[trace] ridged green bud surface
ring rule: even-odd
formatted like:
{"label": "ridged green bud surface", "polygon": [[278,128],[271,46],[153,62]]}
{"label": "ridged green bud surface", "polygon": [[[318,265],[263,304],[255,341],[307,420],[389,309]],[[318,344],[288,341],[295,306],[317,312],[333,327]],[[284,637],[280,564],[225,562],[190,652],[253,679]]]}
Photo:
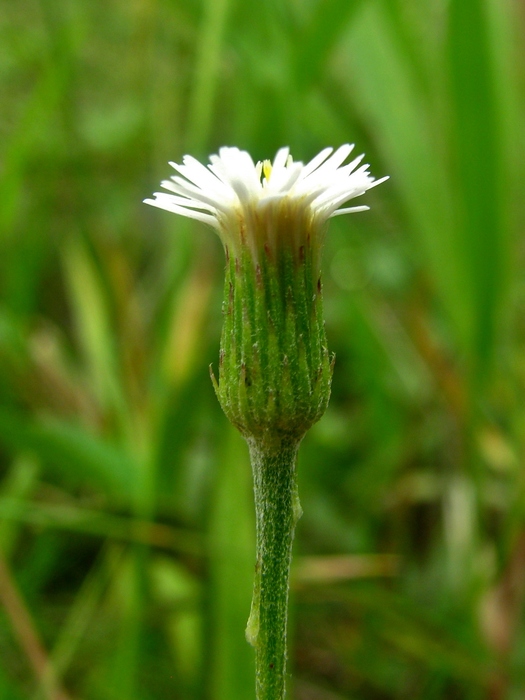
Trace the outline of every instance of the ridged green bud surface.
{"label": "ridged green bud surface", "polygon": [[332,362],[327,349],[322,303],[322,291],[319,266],[319,234],[312,241],[309,217],[304,215],[299,223],[281,205],[272,217],[268,216],[234,245],[226,248],[226,277],[223,307],[224,321],[220,347],[219,382],[215,384],[217,395],[226,415],[245,437],[264,441],[282,438],[300,438],[323,415],[329,400],[332,371]]}

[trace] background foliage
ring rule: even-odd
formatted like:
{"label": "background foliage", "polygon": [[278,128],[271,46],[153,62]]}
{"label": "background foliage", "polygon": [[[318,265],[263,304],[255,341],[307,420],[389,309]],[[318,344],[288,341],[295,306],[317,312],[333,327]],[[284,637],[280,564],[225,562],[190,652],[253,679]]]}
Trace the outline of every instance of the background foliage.
{"label": "background foliage", "polygon": [[291,696],[300,700],[522,698],[525,692],[525,281],[523,273],[524,91],[523,5],[513,0],[272,0],[253,4],[223,0],[136,0],[130,3],[72,0],[3,0],[0,17],[0,629],[0,699],[245,700],[252,697],[252,651],[244,641],[253,574],[253,508],[246,448],[219,412],[206,367],[218,357],[223,258],[217,237],[203,228],[141,204],[170,172],[166,162],[189,152],[203,158],[223,144],[242,146],[262,160],[287,143],[297,159],[308,160],[323,147],[355,140],[377,177],[390,173],[391,181],[366,196],[372,212],[333,220],[325,249],[324,278],[329,342],[338,356],[330,411],[304,440],[300,458],[300,489],[304,513],[297,534],[292,599]]}

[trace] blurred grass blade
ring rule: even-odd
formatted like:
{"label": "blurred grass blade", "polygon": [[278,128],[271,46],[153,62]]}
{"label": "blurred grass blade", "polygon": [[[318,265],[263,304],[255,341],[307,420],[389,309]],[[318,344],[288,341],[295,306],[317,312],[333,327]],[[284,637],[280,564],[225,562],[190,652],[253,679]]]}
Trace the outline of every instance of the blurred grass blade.
{"label": "blurred grass blade", "polygon": [[215,268],[208,255],[204,254],[201,259],[196,261],[192,269],[188,270],[187,277],[173,295],[171,314],[166,335],[163,339],[165,344],[161,349],[161,358],[159,365],[164,386],[178,389],[190,379],[196,363],[201,360],[202,340],[205,325],[208,320]]}
{"label": "blurred grass blade", "polygon": [[71,505],[58,504],[50,505],[36,501],[18,499],[0,496],[0,516],[4,521],[3,528],[8,521],[22,523],[43,529],[54,529],[87,534],[106,539],[106,538],[167,549],[180,553],[201,557],[203,553],[201,538],[193,531],[129,517],[118,516],[102,511],[92,510]]}
{"label": "blurred grass blade", "polygon": [[164,611],[162,625],[169,647],[169,663],[170,675],[181,697],[188,698],[202,697],[202,689],[209,676],[203,677],[203,660],[210,648],[210,644],[204,645],[203,625],[202,592],[201,581],[186,565],[175,559],[157,555],[150,560],[149,579],[152,594],[159,608]]}
{"label": "blurred grass blade", "polygon": [[318,0],[313,12],[296,43],[296,48],[294,60],[296,80],[299,88],[305,89],[313,85],[318,81],[336,43],[347,27],[351,19],[362,4],[362,0]]}
{"label": "blurred grass blade", "polygon": [[6,560],[0,552],[0,603],[3,607],[11,625],[13,634],[26,658],[26,663],[31,669],[36,679],[42,682],[47,700],[70,700],[69,696],[61,686],[53,671],[47,652],[30,611]]}
{"label": "blurred grass blade", "polygon": [[26,696],[22,696],[21,691],[18,690],[10,681],[7,674],[5,673],[2,665],[0,665],[0,698],[3,700],[25,700]]}
{"label": "blurred grass blade", "polygon": [[341,55],[351,77],[349,98],[370,128],[374,130],[378,145],[382,151],[387,172],[391,175],[391,185],[398,193],[412,229],[412,235],[424,254],[442,305],[452,322],[452,327],[461,347],[465,350],[471,346],[473,322],[472,302],[464,274],[462,242],[458,238],[450,180],[446,168],[446,149],[440,135],[433,132],[431,116],[406,58],[399,49],[388,14],[379,2],[370,2],[353,24],[349,39],[349,50]]}
{"label": "blurred grass blade", "polygon": [[500,214],[501,182],[501,142],[494,98],[494,68],[488,38],[486,2],[479,0],[452,0],[449,5],[449,70],[454,124],[453,145],[453,160],[458,176],[458,205],[464,254],[465,273],[472,287],[475,321],[473,349],[479,363],[475,369],[480,380],[492,355],[495,332],[498,325],[496,316],[500,305],[505,274],[505,263],[508,257],[504,250],[507,239]]}
{"label": "blurred grass blade", "polygon": [[107,296],[101,280],[94,263],[86,247],[78,237],[72,237],[63,247],[63,261],[76,331],[81,350],[88,367],[91,383],[99,400],[105,408],[117,408],[119,412],[123,411],[123,400],[118,382],[115,341],[115,336]]}
{"label": "blurred grass blade", "polygon": [[136,489],[137,466],[129,456],[114,446],[88,433],[82,428],[66,422],[55,419],[40,423],[27,420],[11,411],[0,408],[0,442],[11,450],[34,451],[48,470],[60,473],[62,479],[71,484],[90,484],[102,489],[122,503],[128,503]]}
{"label": "blurred grass blade", "polygon": [[22,195],[25,172],[36,142],[45,131],[54,109],[60,98],[60,85],[56,75],[51,65],[42,74],[32,93],[27,99],[22,116],[18,119],[17,127],[9,136],[2,150],[2,168],[0,172],[0,200],[3,204],[0,210],[0,244],[4,246],[15,230],[14,226]]}
{"label": "blurred grass blade", "polygon": [[254,696],[254,651],[245,640],[244,631],[249,616],[252,587],[255,545],[255,529],[250,468],[245,444],[232,427],[225,425],[226,445],[216,471],[216,487],[209,525],[209,542],[211,577],[211,597],[213,638],[212,655],[212,671],[210,677],[210,696],[215,700],[247,700]]}
{"label": "blurred grass blade", "polygon": [[187,148],[195,155],[201,155],[209,137],[221,61],[222,45],[225,31],[230,0],[205,0],[202,23],[198,39],[195,72],[188,111]]}
{"label": "blurred grass blade", "polygon": [[[22,451],[13,462],[7,476],[3,479],[0,489],[0,501],[7,498],[15,503],[24,504],[38,486],[39,464],[34,456]],[[0,506],[0,552],[8,559],[13,548],[16,543],[19,527],[17,523],[11,520],[5,519],[4,509]]]}
{"label": "blurred grass blade", "polygon": [[142,584],[144,559],[141,552],[136,550],[131,552],[121,561],[114,575],[111,588],[105,601],[105,615],[117,624],[112,645],[102,663],[105,672],[93,675],[93,681],[99,685],[97,695],[105,700],[137,700],[140,696],[138,688],[139,664],[142,627],[143,586]]}
{"label": "blurred grass blade", "polygon": [[[119,565],[123,555],[121,550],[113,546],[109,548],[104,548],[99,556],[92,569],[84,580],[82,586],[68,612],[68,616],[60,630],[50,656],[53,668],[58,679],[63,678],[77,652],[83,638],[92,622],[104,591]],[[44,696],[43,682],[40,687],[34,695],[32,700],[43,700]]]}

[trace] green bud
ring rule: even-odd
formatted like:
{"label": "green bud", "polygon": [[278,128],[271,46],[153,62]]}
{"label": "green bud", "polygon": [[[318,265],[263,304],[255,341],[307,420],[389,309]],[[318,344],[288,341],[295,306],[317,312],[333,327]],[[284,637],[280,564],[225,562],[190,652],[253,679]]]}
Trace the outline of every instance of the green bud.
{"label": "green bud", "polygon": [[[333,362],[328,353],[323,315],[322,290],[319,265],[320,253],[320,234],[308,211],[291,212],[282,205],[268,209],[252,231],[247,230],[242,240],[235,236],[235,245],[226,246],[226,270],[223,308],[224,322],[221,339],[218,382],[212,377],[218,398],[226,415],[245,437],[260,440],[290,438],[300,439],[323,414],[329,401]],[[291,222],[293,213],[297,219]]]}

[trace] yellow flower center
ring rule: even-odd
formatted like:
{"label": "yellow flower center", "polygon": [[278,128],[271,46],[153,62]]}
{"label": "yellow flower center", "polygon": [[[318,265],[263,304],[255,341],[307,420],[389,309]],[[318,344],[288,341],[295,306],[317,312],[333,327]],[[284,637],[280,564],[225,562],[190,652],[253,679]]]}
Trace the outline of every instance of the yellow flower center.
{"label": "yellow flower center", "polygon": [[263,163],[263,172],[264,176],[268,182],[269,182],[271,175],[272,169],[272,165],[270,160],[265,160]]}

